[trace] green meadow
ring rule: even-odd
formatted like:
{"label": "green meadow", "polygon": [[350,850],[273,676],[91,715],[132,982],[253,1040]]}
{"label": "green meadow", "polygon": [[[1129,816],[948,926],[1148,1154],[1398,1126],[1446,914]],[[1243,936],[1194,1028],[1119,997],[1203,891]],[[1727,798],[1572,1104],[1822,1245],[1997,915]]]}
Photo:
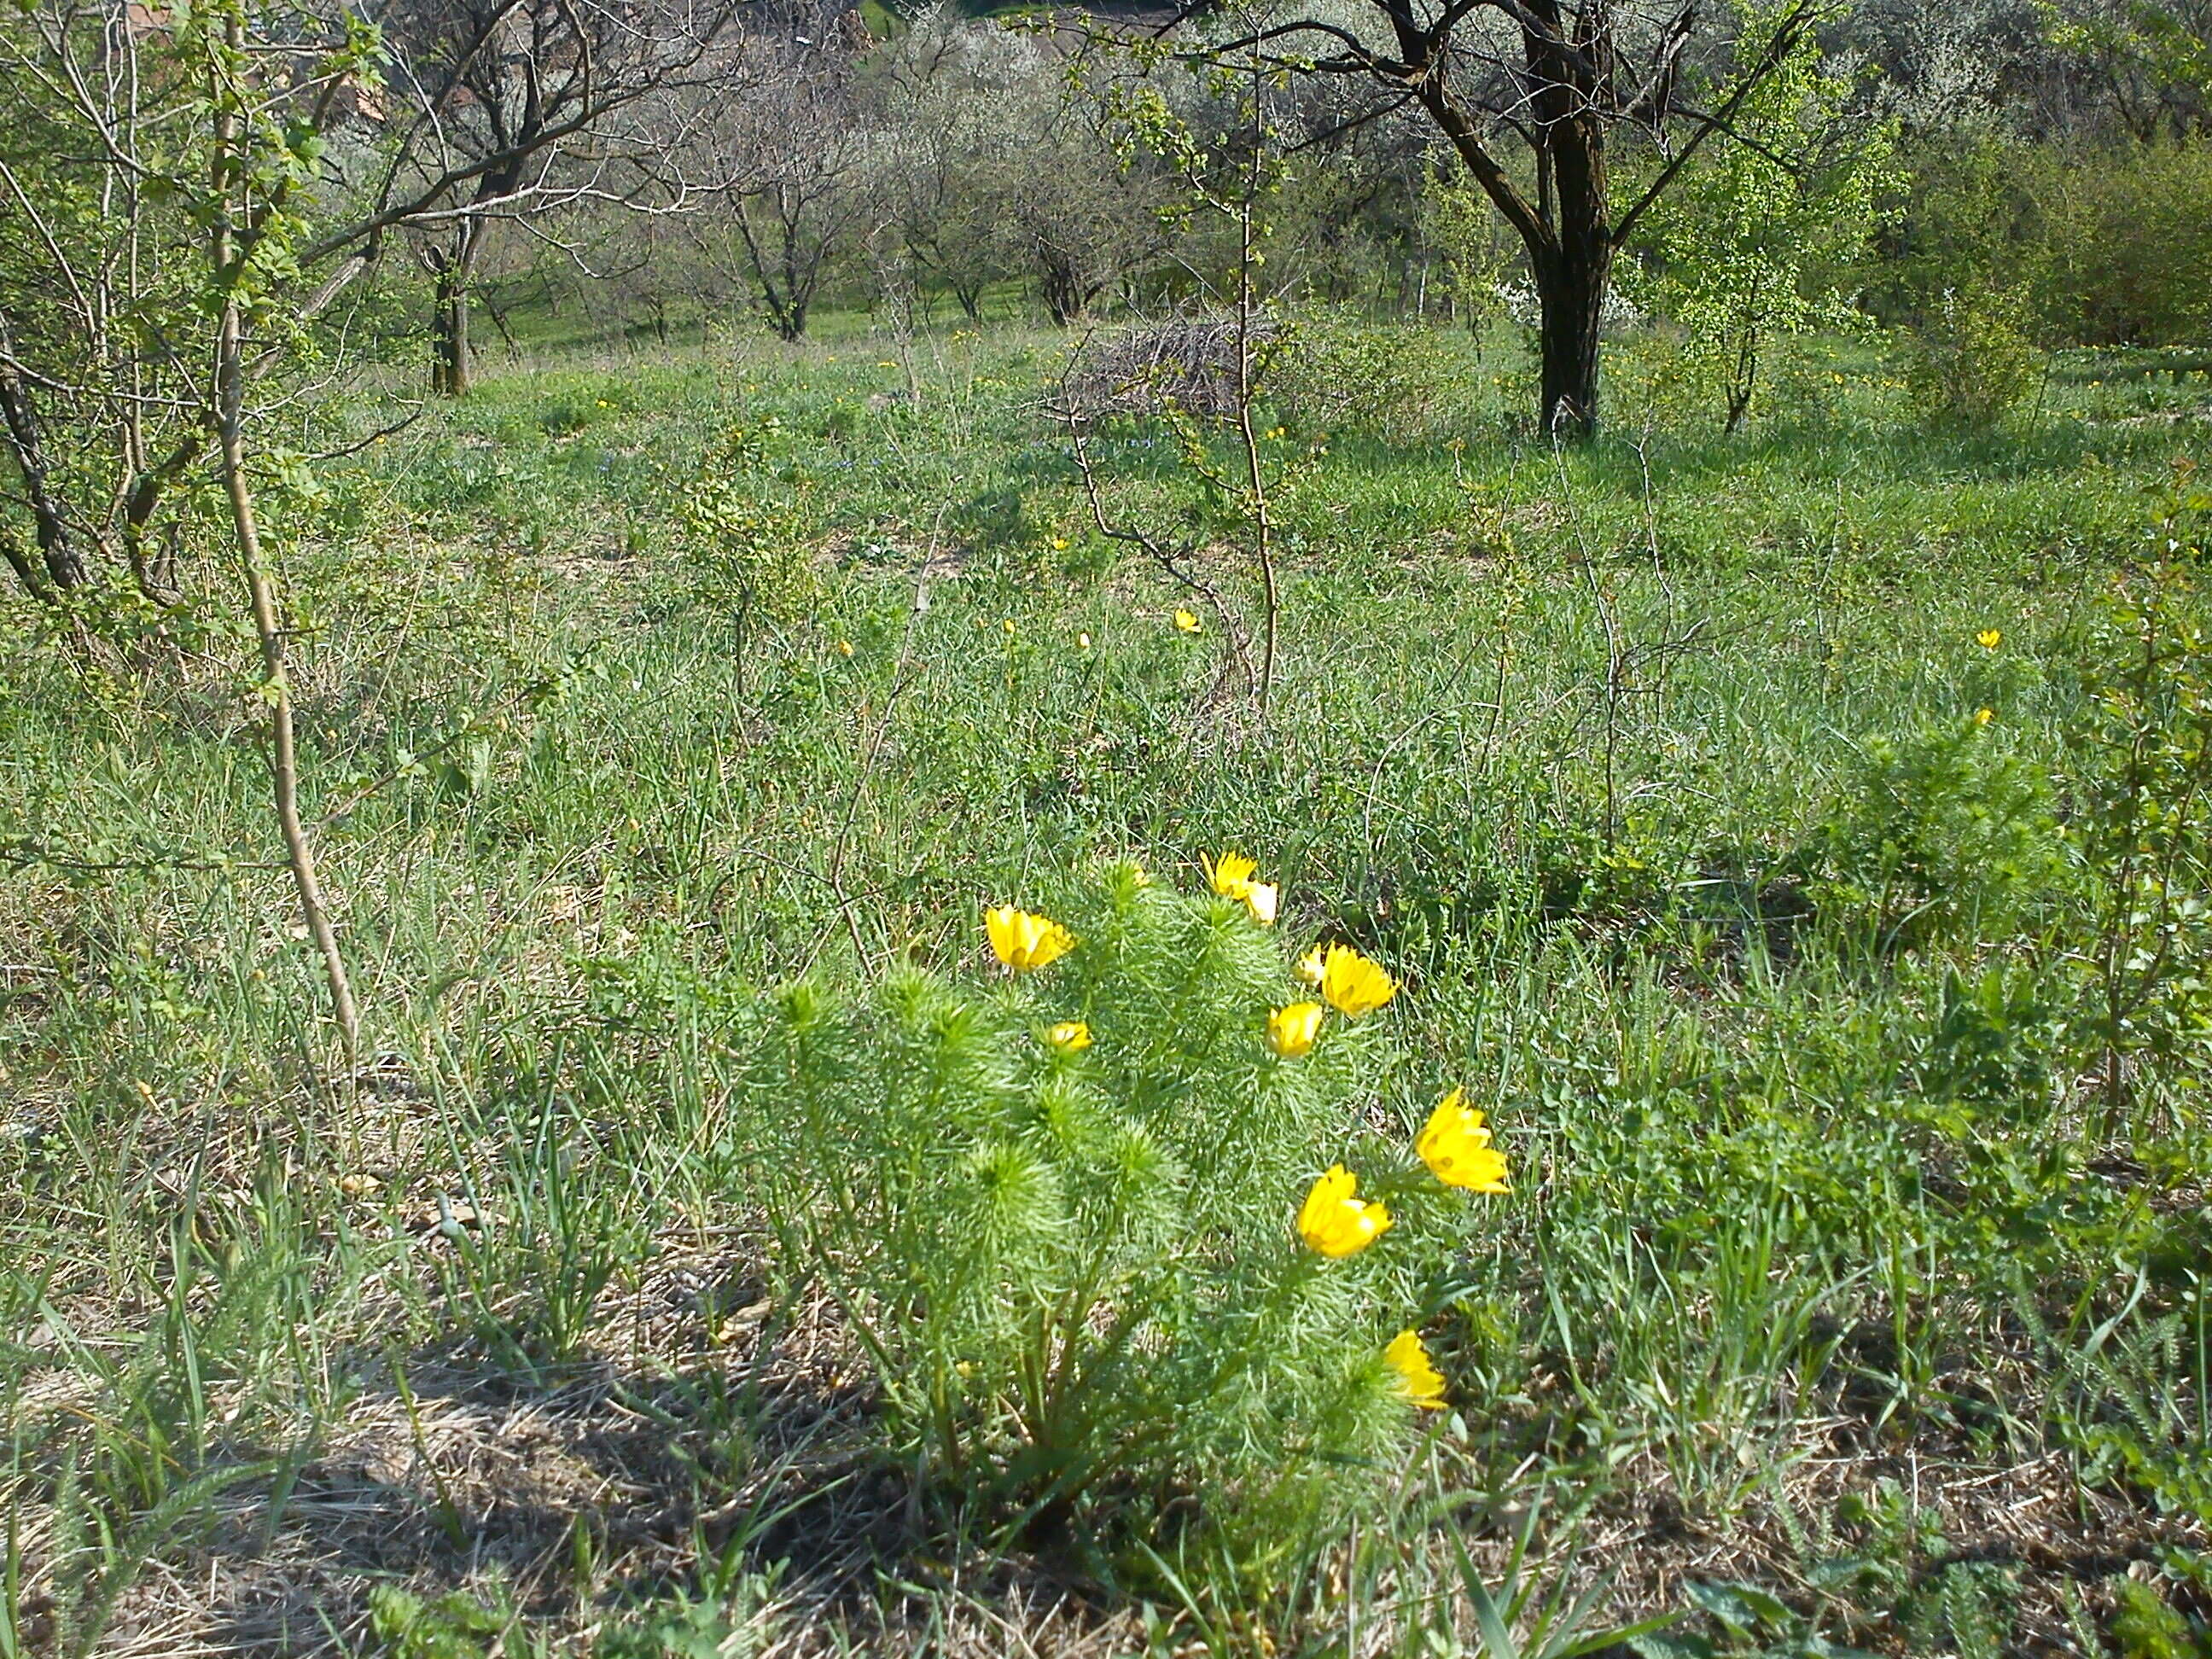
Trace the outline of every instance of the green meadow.
{"label": "green meadow", "polygon": [[[1619,346],[1601,440],[1561,452],[1518,422],[1529,380],[1511,342],[1319,321],[1261,425],[1277,603],[1266,698],[1252,671],[1267,624],[1245,505],[1206,476],[1240,454],[1216,428],[1136,412],[1070,428],[1051,413],[1068,337],[1007,324],[897,339],[836,318],[799,347],[760,338],[491,361],[472,395],[425,409],[366,386],[295,421],[314,481],[264,485],[289,590],[305,811],[363,1013],[362,1051],[344,1056],[270,818],[258,702],[234,666],[251,637],[179,628],[157,673],[54,650],[52,614],[13,596],[0,611],[0,1654],[1313,1656],[2184,1655],[2212,1651],[2212,1399],[2209,1395],[2212,650],[2203,635],[2208,381],[2172,354],[2069,352],[1997,430],[1931,434],[1900,373],[1864,341],[1794,347],[1771,415],[1724,438],[1656,335]],[[1504,1163],[1504,1193],[1451,1185],[1415,1142],[1455,1089]],[[1390,1223],[1337,1256],[1298,1226],[1312,1188],[1340,1164]],[[1379,967],[1393,994],[1350,1012],[1298,961],[1333,944]],[[1003,905],[1063,925],[1059,959],[1007,966],[983,925]],[[1271,915],[1208,876],[1231,853],[1279,891]],[[1271,1015],[1317,1004],[1311,1047],[1269,1042]],[[1437,1391],[1384,1355],[1412,1331]]]}

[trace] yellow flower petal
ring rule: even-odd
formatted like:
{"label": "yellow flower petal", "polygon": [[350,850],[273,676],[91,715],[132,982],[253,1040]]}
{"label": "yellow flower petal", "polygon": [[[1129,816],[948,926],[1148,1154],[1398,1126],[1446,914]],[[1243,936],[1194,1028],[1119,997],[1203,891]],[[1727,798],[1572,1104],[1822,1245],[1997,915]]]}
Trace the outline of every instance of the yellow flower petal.
{"label": "yellow flower petal", "polygon": [[1320,1003],[1297,1002],[1277,1010],[1269,1016],[1267,1025],[1267,1040],[1275,1054],[1285,1058],[1300,1058],[1310,1052],[1316,1042],[1325,1012]]}
{"label": "yellow flower petal", "polygon": [[1255,861],[1237,852],[1224,852],[1218,859],[1200,858],[1212,890],[1216,895],[1242,902],[1257,922],[1271,926],[1276,919],[1279,901],[1279,889],[1276,884],[1257,882]]}
{"label": "yellow flower petal", "polygon": [[1502,1194],[1510,1191],[1505,1181],[1508,1167],[1504,1156],[1494,1150],[1483,1112],[1467,1105],[1462,1091],[1455,1089],[1437,1105],[1414,1140],[1415,1151],[1437,1179],[1447,1185],[1486,1194]]}
{"label": "yellow flower petal", "polygon": [[1076,941],[1065,927],[1046,917],[1023,911],[1011,905],[987,908],[983,914],[988,938],[1000,963],[1016,971],[1027,971],[1047,965],[1072,949]]}
{"label": "yellow flower petal", "polygon": [[1255,921],[1263,926],[1272,926],[1276,920],[1279,900],[1279,890],[1276,884],[1255,882],[1249,884],[1242,897],[1246,907]]}
{"label": "yellow flower petal", "polygon": [[1175,625],[1179,631],[1187,635],[1195,635],[1201,631],[1201,624],[1197,616],[1187,609],[1178,609],[1175,613],[1174,620]]}
{"label": "yellow flower petal", "polygon": [[1386,971],[1349,946],[1332,945],[1325,951],[1320,988],[1324,1000],[1348,1017],[1358,1018],[1380,1008],[1395,994],[1397,986]]}
{"label": "yellow flower petal", "polygon": [[1339,1164],[1317,1178],[1301,1207],[1297,1224],[1302,1241],[1310,1249],[1328,1259],[1341,1259],[1364,1249],[1391,1225],[1391,1217],[1383,1204],[1360,1200],[1356,1194],[1357,1179]]}
{"label": "yellow flower petal", "polygon": [[2000,644],[2003,636],[2001,629],[1992,628],[1981,630],[1976,635],[1977,643],[1985,649],[1993,650]]}
{"label": "yellow flower petal", "polygon": [[1438,1409],[1444,1407],[1444,1379],[1436,1369],[1417,1333],[1410,1328],[1401,1331],[1385,1348],[1383,1358],[1395,1372],[1409,1402],[1419,1408]]}
{"label": "yellow flower petal", "polygon": [[1216,860],[1201,855],[1201,864],[1206,874],[1211,889],[1218,896],[1241,899],[1250,886],[1257,867],[1255,860],[1232,851],[1224,853]]}
{"label": "yellow flower petal", "polygon": [[1296,970],[1300,979],[1310,986],[1317,988],[1322,984],[1325,972],[1325,960],[1322,947],[1317,945],[1297,960]]}
{"label": "yellow flower petal", "polygon": [[1045,1041],[1053,1048],[1062,1052],[1073,1053],[1088,1048],[1092,1042],[1091,1032],[1085,1021],[1069,1021],[1054,1024],[1044,1032]]}

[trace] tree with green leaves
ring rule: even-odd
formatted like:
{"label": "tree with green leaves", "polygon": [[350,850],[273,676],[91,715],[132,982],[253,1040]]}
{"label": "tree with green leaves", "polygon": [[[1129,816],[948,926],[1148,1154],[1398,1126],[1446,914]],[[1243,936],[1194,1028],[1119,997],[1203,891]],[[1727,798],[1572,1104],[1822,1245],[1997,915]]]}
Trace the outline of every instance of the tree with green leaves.
{"label": "tree with green leaves", "polygon": [[[1424,116],[1520,240],[1540,307],[1539,416],[1545,428],[1564,438],[1589,438],[1598,428],[1601,323],[1618,256],[1710,144],[1729,142],[1747,103],[1837,7],[1831,0],[1796,0],[1759,14],[1758,33],[1740,38],[1736,19],[1716,25],[1695,4],[1644,4],[1627,0],[1362,0],[1351,12],[1309,3],[1227,28],[1194,8],[1206,36],[1189,35],[1189,46],[1229,62],[1258,61],[1282,71],[1358,77],[1373,88],[1377,100],[1363,118],[1401,110]],[[1623,150],[1650,154],[1652,163],[1620,173]]]}
{"label": "tree with green leaves", "polygon": [[[1844,283],[1861,265],[1881,225],[1894,140],[1889,122],[1853,118],[1853,83],[1826,65],[1816,41],[1803,36],[1743,101],[1732,124],[1733,143],[1711,149],[1684,173],[1650,216],[1646,240],[1652,269],[1638,297],[1684,328],[1691,369],[1723,401],[1724,429],[1739,431],[1751,410],[1765,359],[1774,341],[1794,335],[1851,331],[1863,321]],[[1772,0],[1735,0],[1741,43],[1768,38],[1773,27]]]}

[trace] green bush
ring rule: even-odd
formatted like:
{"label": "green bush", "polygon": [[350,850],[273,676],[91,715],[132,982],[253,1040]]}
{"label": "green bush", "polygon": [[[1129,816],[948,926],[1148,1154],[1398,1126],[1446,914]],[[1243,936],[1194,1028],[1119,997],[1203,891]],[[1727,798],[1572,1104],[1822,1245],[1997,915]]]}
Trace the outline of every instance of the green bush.
{"label": "green bush", "polygon": [[1446,436],[1464,427],[1468,410],[1479,401],[1479,374],[1473,349],[1467,339],[1429,326],[1373,325],[1332,313],[1320,313],[1302,320],[1273,364],[1267,395],[1286,421],[1307,431],[1361,432],[1401,444]]}
{"label": "green bush", "polygon": [[[1459,1244],[1477,1212],[1370,1125],[1367,1107],[1395,1055],[1384,1017],[1327,1013],[1310,996],[1359,1009],[1335,982],[1304,993],[1254,900],[1180,895],[1123,866],[1067,896],[1073,950],[980,984],[903,971],[872,990],[842,997],[806,981],[768,1000],[742,1043],[750,1163],[784,1271],[825,1288],[878,1387],[889,1447],[1030,1528],[1144,1540],[1179,1516],[1205,1527],[1209,1547],[1251,1564],[1296,1547],[1385,1478],[1410,1437],[1426,1362],[1394,1369],[1420,1350],[1389,1334],[1419,1322],[1415,1288]],[[1354,1170],[1363,1196],[1329,1212],[1383,1223],[1379,1243],[1326,1255],[1293,1218],[1330,1164]],[[1297,1028],[1322,1020],[1308,1050]]]}
{"label": "green bush", "polygon": [[1988,727],[1971,719],[1957,726],[1868,744],[1854,779],[1819,836],[1814,897],[1824,915],[1858,917],[1886,945],[1916,945],[1984,938],[2011,925],[2036,896],[2048,890],[2063,869],[2062,849],[2042,780],[1997,745]]}
{"label": "green bush", "polygon": [[2036,390],[2043,370],[2042,355],[2016,321],[2027,302],[2021,295],[1990,289],[1969,289],[1948,294],[1924,325],[1911,338],[1905,374],[1915,407],[1929,428],[1945,434],[1973,434],[1993,430]]}
{"label": "green bush", "polygon": [[2048,251],[2040,260],[2039,309],[2059,337],[2083,344],[2174,345],[2202,343],[2212,324],[2212,143],[2172,146],[2134,146],[2046,165],[2047,181],[2039,192]]}

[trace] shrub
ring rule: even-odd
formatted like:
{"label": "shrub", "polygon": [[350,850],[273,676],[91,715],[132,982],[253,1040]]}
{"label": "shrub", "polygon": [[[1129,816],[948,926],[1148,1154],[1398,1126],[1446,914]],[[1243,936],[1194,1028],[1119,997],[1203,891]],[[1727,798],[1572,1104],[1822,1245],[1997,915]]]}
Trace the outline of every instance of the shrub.
{"label": "shrub", "polygon": [[1917,945],[1984,937],[2008,924],[2063,870],[2061,848],[2043,782],[2019,761],[1996,746],[1986,727],[1969,720],[1954,727],[1869,744],[1856,776],[1819,836],[1813,896],[1822,913],[1860,915],[1885,945]]}
{"label": "shrub", "polygon": [[1905,374],[1915,407],[1930,428],[1942,433],[1972,434],[1992,431],[2035,391],[2042,372],[2042,356],[2015,321],[2025,303],[2019,296],[1990,290],[1949,292],[1926,325],[1911,337]]}
{"label": "shrub", "polygon": [[2197,344],[2212,325],[2212,143],[2184,144],[2130,147],[2047,167],[2039,192],[2049,250],[2041,261],[2040,310],[2060,337],[2088,344]]}
{"label": "shrub", "polygon": [[1290,339],[1271,383],[1270,394],[1285,419],[1308,429],[1364,432],[1398,444],[1424,441],[1464,431],[1469,410],[1481,402],[1477,362],[1471,340],[1427,326],[1371,325],[1342,316],[1321,314],[1304,320]]}
{"label": "shrub", "polygon": [[[1385,1018],[1321,1012],[1312,997],[1360,1009],[1340,982],[1302,991],[1265,926],[1273,900],[1224,859],[1213,896],[1189,898],[1121,866],[1070,895],[1071,951],[1039,921],[999,953],[1016,964],[988,986],[908,970],[851,998],[801,981],[766,1003],[744,1042],[743,1085],[760,1196],[784,1271],[826,1289],[878,1386],[890,1448],[1036,1531],[1100,1528],[1095,1499],[1113,1496],[1111,1539],[1152,1538],[1176,1517],[1205,1526],[1210,1545],[1252,1564],[1291,1547],[1371,1490],[1411,1436],[1420,1369],[1401,1370],[1419,1340],[1389,1334],[1419,1322],[1413,1288],[1461,1238],[1474,1210],[1367,1122],[1362,1109],[1393,1054]],[[1323,1165],[1353,1170],[1358,1197],[1322,1205],[1338,1221],[1381,1220],[1367,1200],[1389,1206],[1384,1230],[1334,1239],[1292,1229]],[[1443,1114],[1464,1152],[1493,1160],[1480,1124]]]}

